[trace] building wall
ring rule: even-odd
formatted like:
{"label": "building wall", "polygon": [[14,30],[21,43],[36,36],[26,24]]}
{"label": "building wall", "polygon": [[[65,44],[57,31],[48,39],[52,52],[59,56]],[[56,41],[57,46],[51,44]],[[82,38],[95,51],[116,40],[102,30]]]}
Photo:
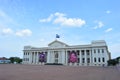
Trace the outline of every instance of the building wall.
{"label": "building wall", "polygon": [[[26,47],[24,47],[23,54],[23,64],[40,64],[42,65],[46,63],[62,63],[63,65],[76,66],[107,66],[107,60],[109,60],[109,56],[110,56],[106,43],[99,41],[98,42],[94,41],[96,42],[92,42],[92,44],[85,47],[84,44],[82,48],[82,46],[77,47],[79,46],[74,46],[70,47],[65,45],[65,44],[62,43],[62,44],[58,42],[59,43],[50,44],[52,45],[46,48],[34,48],[30,46]],[[71,63],[70,61],[69,63],[70,52],[74,51],[77,56],[77,62]],[[46,61],[45,62],[41,62],[39,57],[42,53],[45,54],[46,57]],[[58,48],[57,46],[58,44]]]}

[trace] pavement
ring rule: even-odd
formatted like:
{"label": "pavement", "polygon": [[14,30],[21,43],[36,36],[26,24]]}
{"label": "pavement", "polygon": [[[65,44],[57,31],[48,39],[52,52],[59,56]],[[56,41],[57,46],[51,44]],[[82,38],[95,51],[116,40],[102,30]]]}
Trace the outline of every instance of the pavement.
{"label": "pavement", "polygon": [[48,65],[42,65],[44,66],[38,65],[31,65],[15,64],[0,64],[0,80],[119,80],[120,78],[120,66],[114,67],[89,67],[81,66],[83,67],[78,66],[74,67],[76,66],[64,66]]}

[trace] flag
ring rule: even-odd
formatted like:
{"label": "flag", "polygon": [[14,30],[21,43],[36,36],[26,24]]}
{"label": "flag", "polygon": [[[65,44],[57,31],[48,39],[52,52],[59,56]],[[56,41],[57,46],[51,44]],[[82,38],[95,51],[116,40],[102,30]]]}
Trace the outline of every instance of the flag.
{"label": "flag", "polygon": [[56,38],[60,38],[60,35],[56,34]]}

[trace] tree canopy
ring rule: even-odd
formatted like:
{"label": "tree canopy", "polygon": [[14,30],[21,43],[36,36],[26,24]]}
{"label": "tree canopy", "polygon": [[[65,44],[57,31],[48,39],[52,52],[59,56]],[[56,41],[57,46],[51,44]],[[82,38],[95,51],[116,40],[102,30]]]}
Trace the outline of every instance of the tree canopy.
{"label": "tree canopy", "polygon": [[22,61],[22,59],[18,57],[11,57],[8,59],[12,62],[10,63],[16,63],[14,62],[18,63],[21,63]]}

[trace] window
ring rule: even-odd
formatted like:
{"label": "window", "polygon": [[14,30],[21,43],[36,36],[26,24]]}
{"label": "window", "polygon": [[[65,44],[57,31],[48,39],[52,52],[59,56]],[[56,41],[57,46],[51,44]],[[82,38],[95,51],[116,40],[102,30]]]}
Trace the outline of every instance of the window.
{"label": "window", "polygon": [[29,57],[28,60],[29,62]]}
{"label": "window", "polygon": [[84,55],[84,50],[81,50],[82,55]]}
{"label": "window", "polygon": [[87,55],[90,55],[90,53],[87,53]]}
{"label": "window", "polygon": [[96,53],[96,49],[94,49],[94,53]]}
{"label": "window", "polygon": [[102,62],[105,62],[105,58],[102,58]]}
{"label": "window", "polygon": [[55,53],[55,58],[58,58],[58,53]]}
{"label": "window", "polygon": [[81,54],[84,55],[84,53]]}
{"label": "window", "polygon": [[87,58],[87,63],[90,63],[90,58]]}
{"label": "window", "polygon": [[100,58],[98,58],[98,62],[100,62]]}
{"label": "window", "polygon": [[96,58],[94,58],[94,62],[96,62]]}
{"label": "window", "polygon": [[82,63],[85,63],[85,58],[82,58]]}
{"label": "window", "polygon": [[100,53],[100,49],[98,49],[98,53]]}
{"label": "window", "polygon": [[104,53],[104,49],[102,49],[102,53]]}
{"label": "window", "polygon": [[85,51],[88,53],[91,51],[87,50]]}

